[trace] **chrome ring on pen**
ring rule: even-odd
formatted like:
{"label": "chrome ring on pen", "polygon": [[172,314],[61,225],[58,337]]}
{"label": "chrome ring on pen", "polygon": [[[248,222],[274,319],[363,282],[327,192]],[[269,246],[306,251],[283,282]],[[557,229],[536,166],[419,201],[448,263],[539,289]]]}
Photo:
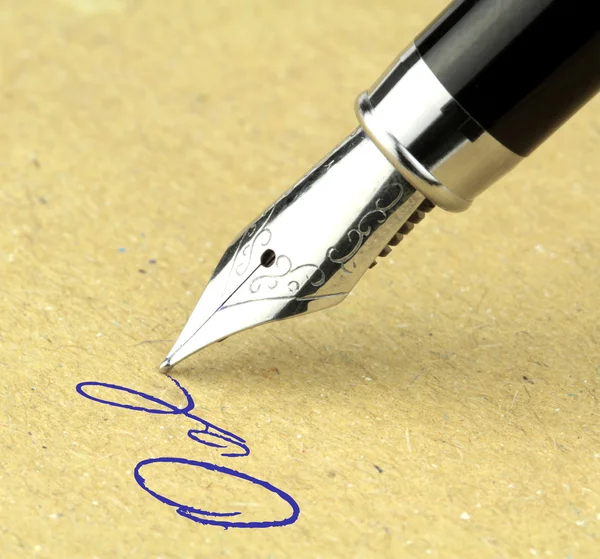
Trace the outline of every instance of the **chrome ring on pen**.
{"label": "chrome ring on pen", "polygon": [[456,101],[444,87],[422,59],[412,44],[388,69],[370,90],[360,95],[354,108],[361,127],[403,177],[425,196],[441,208],[453,212],[464,211],[478,195],[519,163],[522,158],[505,147],[484,130]]}

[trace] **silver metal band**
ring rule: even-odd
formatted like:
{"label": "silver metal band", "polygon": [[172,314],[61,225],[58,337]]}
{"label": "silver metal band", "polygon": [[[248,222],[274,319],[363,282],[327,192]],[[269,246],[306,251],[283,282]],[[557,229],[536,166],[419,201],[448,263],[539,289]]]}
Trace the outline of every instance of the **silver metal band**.
{"label": "silver metal band", "polygon": [[414,45],[410,46],[388,69],[369,91],[359,96],[356,105],[356,113],[361,127],[403,177],[425,196],[441,208],[454,212],[465,211],[476,197],[519,163],[523,158],[508,149],[489,134],[460,106],[439,81],[420,56]]}

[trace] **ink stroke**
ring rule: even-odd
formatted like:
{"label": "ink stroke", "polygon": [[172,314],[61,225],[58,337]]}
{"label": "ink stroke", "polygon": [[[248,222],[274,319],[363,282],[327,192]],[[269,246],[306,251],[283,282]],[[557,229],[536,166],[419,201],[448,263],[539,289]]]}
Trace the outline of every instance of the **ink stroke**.
{"label": "ink stroke", "polygon": [[[238,471],[212,463],[176,457],[159,457],[142,460],[134,467],[134,479],[143,490],[162,503],[175,508],[179,515],[200,524],[232,528],[263,528],[290,525],[298,519],[300,511],[298,504],[291,496],[268,482]],[[200,469],[259,486],[279,498],[290,507],[291,513],[286,518],[276,519],[243,521],[241,511],[210,511],[199,507],[182,504],[160,494],[149,487],[143,473],[143,469],[152,465],[183,465],[187,467]],[[220,450],[220,456],[227,458],[238,458],[250,455],[250,450],[243,438],[212,423],[193,413],[195,403],[190,393],[175,379],[167,375],[183,394],[186,402],[183,407],[178,407],[152,395],[114,384],[91,381],[78,383],[75,390],[82,396],[94,402],[111,406],[150,414],[183,416],[198,424],[201,428],[189,429],[186,436],[197,443]],[[101,398],[87,392],[91,388],[102,388],[138,397],[145,401],[143,405],[131,405]]]}

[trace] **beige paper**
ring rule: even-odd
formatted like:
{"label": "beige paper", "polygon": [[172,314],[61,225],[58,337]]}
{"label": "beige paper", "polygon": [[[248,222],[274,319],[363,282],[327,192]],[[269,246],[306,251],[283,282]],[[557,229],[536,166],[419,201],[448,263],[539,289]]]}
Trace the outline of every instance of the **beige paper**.
{"label": "beige paper", "polygon": [[[274,2],[267,0],[0,0],[0,354],[2,397],[0,416],[0,558],[368,558],[429,557],[434,558],[597,557],[600,549],[600,391],[600,99],[595,100],[503,182],[484,194],[468,213],[453,215],[436,210],[335,309],[239,334],[185,361],[172,372],[195,406],[185,412],[185,394],[156,369],[185,322],[221,253],[236,233],[354,128],[353,100],[444,5],[436,0]],[[76,392],[78,383],[113,384],[154,397],[153,401],[117,389],[84,384],[79,390],[98,399],[166,412],[155,414],[99,403]],[[299,519],[282,527],[226,529],[193,521],[271,523],[293,518],[298,505]],[[146,487],[183,508],[163,503],[135,481],[136,465]],[[162,457],[172,462],[143,462]]]}

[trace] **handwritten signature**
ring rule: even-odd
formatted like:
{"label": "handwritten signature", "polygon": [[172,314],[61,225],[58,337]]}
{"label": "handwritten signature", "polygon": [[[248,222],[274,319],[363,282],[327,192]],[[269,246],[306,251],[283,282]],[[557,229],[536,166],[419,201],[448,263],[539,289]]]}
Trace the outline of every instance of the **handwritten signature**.
{"label": "handwritten signature", "polygon": [[[134,467],[134,479],[142,489],[159,501],[176,509],[177,513],[183,517],[201,524],[219,526],[226,528],[263,528],[290,525],[298,519],[300,511],[298,504],[291,496],[268,482],[229,468],[206,462],[174,457],[159,457],[142,460]],[[282,520],[248,521],[227,520],[232,517],[239,517],[242,513],[238,511],[230,512],[214,512],[176,502],[149,488],[140,470],[151,464],[176,464],[212,471],[257,485],[276,495],[291,507],[291,514]],[[195,403],[190,393],[175,379],[167,375],[170,380],[178,387],[186,400],[186,404],[181,408],[154,396],[119,385],[90,381],[78,383],[75,390],[82,396],[92,401],[107,405],[152,414],[185,416],[203,427],[188,430],[187,435],[193,441],[212,448],[221,449],[221,457],[237,458],[250,455],[250,450],[243,438],[211,423],[192,413]],[[87,389],[99,387],[127,393],[141,398],[160,407],[148,407],[121,403],[100,398],[88,393]]]}

